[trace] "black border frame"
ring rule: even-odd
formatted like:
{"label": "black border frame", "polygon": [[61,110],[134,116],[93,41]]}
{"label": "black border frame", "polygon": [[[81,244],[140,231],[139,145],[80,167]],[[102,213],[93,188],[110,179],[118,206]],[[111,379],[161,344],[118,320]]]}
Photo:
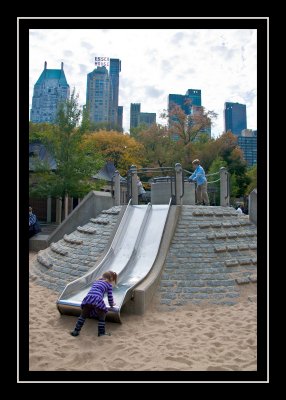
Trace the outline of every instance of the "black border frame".
{"label": "black border frame", "polygon": [[[120,19],[99,19],[85,19],[70,19],[74,17],[54,19],[47,17],[24,18],[18,17],[19,67],[19,98],[17,106],[19,107],[19,171],[19,266],[19,328],[18,347],[19,353],[18,376],[18,382],[53,382],[86,381],[160,382],[233,381],[243,382],[247,381],[258,382],[268,382],[267,336],[268,325],[267,316],[268,303],[267,278],[268,267],[267,262],[267,231],[268,227],[267,214],[267,143],[268,133],[267,129],[268,115],[268,33],[270,21],[269,17],[225,17],[195,18],[193,19],[174,17],[156,17],[156,19],[134,19],[114,17]],[[29,371],[29,255],[28,236],[26,230],[26,217],[29,199],[28,190],[28,148],[29,140],[28,136],[29,128],[29,29],[45,29],[156,29],[257,29],[258,51],[258,122],[257,126],[258,136],[258,187],[259,193],[257,234],[258,232],[258,249],[257,253],[258,261],[258,343],[257,371],[142,371],[33,371]]]}

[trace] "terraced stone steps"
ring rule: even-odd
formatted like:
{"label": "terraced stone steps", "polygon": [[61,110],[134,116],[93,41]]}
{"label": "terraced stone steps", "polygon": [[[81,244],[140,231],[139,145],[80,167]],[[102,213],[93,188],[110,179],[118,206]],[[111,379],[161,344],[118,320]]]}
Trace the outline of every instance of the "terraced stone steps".
{"label": "terraced stone steps", "polygon": [[[90,221],[91,222],[95,224],[97,224],[108,225],[110,221],[106,218],[91,218]],[[112,215],[116,215],[118,214],[114,214]]]}
{"label": "terraced stone steps", "polygon": [[231,305],[235,304],[240,296],[240,284],[245,283],[254,284],[257,267],[256,252],[257,245],[256,240],[256,227],[250,223],[247,216],[240,217],[233,208],[193,206],[182,206],[181,214],[165,263],[165,267],[162,274],[158,297],[161,306],[166,306],[170,309],[189,303],[199,304],[203,302]]}
{"label": "terraced stone steps", "polygon": [[96,262],[101,256],[107,244],[118,218],[121,207],[119,206],[105,211],[104,216],[100,215],[95,218],[100,223],[97,223],[96,232],[90,233],[91,230],[94,229],[94,222],[90,221],[82,227],[84,229],[78,229],[69,234],[65,234],[63,238],[56,243],[52,243],[50,247],[38,252],[37,259],[30,268],[30,277],[39,284],[47,287],[60,293],[68,283],[88,272],[94,266]]}

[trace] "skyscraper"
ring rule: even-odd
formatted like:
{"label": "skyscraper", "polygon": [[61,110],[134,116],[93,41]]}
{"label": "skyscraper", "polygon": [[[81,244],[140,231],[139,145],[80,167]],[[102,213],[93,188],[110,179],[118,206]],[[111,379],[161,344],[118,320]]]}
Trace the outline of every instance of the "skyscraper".
{"label": "skyscraper", "polygon": [[257,163],[257,131],[255,130],[248,129],[244,129],[238,137],[238,143],[239,147],[243,150],[243,154],[245,159],[247,162],[248,166],[252,166]]}
{"label": "skyscraper", "polygon": [[[185,110],[185,97],[184,95],[176,94],[169,94],[168,99],[168,108],[169,116],[172,111],[172,110],[175,106],[179,106],[182,110]],[[170,123],[174,118],[170,118],[169,121],[169,125]]]}
{"label": "skyscraper", "polygon": [[188,89],[185,95],[175,94],[169,94],[168,101],[168,108],[169,114],[174,106],[176,105],[180,107],[184,112],[186,115],[190,115],[192,110],[192,106],[201,106],[201,90],[195,89]]}
{"label": "skyscraper", "polygon": [[117,125],[122,132],[123,130],[123,106],[118,106],[117,119]]}
{"label": "skyscraper", "polygon": [[118,103],[119,95],[119,74],[121,71],[121,62],[119,59],[115,59],[111,58],[110,61],[110,67],[109,71],[110,79],[110,88],[111,86],[110,95],[110,112],[109,121],[112,123],[117,124]]}
{"label": "skyscraper", "polygon": [[131,103],[130,108],[130,129],[139,126],[140,122],[140,115],[141,103]]}
{"label": "skyscraper", "polygon": [[90,120],[95,123],[104,122],[109,122],[111,97],[110,92],[110,80],[107,68],[104,66],[99,66],[87,75],[87,85],[86,104],[88,112],[89,112]]}
{"label": "skyscraper", "polygon": [[156,113],[140,112],[140,117],[139,115],[140,120],[140,124],[144,124],[148,126],[150,126],[156,123]]}
{"label": "skyscraper", "polygon": [[137,127],[142,124],[143,125],[144,124],[148,126],[150,126],[155,123],[156,123],[156,113],[140,112],[141,108],[141,103],[131,103],[130,110],[130,129]]}
{"label": "skyscraper", "polygon": [[[118,108],[119,86],[119,74],[121,70],[121,61],[118,59],[110,59],[107,57],[95,57],[95,62],[96,68],[87,75],[87,82],[86,105],[90,116],[90,120],[95,123],[107,122],[114,126],[118,125]],[[109,66],[109,72],[107,68],[105,68]]]}
{"label": "skyscraper", "polygon": [[246,105],[238,103],[227,102],[226,101],[224,110],[225,130],[226,133],[229,129],[234,135],[240,135],[243,129],[247,129],[246,106]]}
{"label": "skyscraper", "polygon": [[34,91],[32,101],[32,107],[30,115],[31,121],[36,123],[47,122],[53,123],[56,120],[57,110],[59,103],[68,99],[70,95],[70,89],[66,79],[63,67],[63,61],[61,64],[61,69],[47,69],[47,63],[45,60],[44,69],[39,78],[34,86]]}
{"label": "skyscraper", "polygon": [[186,99],[190,100],[192,106],[201,106],[201,90],[195,89],[188,89],[185,96],[186,98]]}

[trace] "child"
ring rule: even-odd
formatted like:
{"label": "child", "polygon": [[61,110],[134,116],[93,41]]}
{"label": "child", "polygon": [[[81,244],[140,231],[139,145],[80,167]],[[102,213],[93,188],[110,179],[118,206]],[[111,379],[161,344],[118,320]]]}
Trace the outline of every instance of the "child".
{"label": "child", "polygon": [[109,333],[105,333],[105,321],[106,315],[108,310],[103,299],[105,293],[107,293],[109,305],[112,307],[115,305],[113,298],[112,289],[112,284],[116,285],[117,281],[117,273],[112,271],[108,271],[103,273],[102,277],[95,281],[92,286],[90,290],[83,300],[81,304],[82,311],[80,317],[79,317],[74,330],[70,332],[72,336],[78,336],[81,329],[85,322],[85,319],[89,316],[98,316],[98,336],[110,335]]}

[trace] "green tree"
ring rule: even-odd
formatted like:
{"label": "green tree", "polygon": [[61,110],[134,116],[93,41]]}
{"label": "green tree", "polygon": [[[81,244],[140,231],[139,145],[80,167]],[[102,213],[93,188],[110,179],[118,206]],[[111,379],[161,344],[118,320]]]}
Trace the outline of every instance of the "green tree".
{"label": "green tree", "polygon": [[232,177],[230,182],[232,187],[231,192],[231,197],[243,197],[250,180],[246,173],[247,173],[247,164],[243,156],[243,152],[237,144],[237,137],[229,131],[222,134],[217,140],[217,147],[218,153],[223,159],[227,163],[227,167],[228,171]]}
{"label": "green tree", "polygon": [[233,175],[233,179],[235,178],[236,197],[244,197],[247,187],[250,182],[250,178],[247,175],[247,164],[243,157],[243,153],[239,147],[234,148],[227,159],[228,165],[228,170],[231,175]]}
{"label": "green tree", "polygon": [[92,152],[86,152],[82,145],[83,131],[79,126],[81,111],[78,104],[78,95],[73,91],[70,98],[59,105],[57,119],[55,125],[49,125],[48,129],[41,133],[41,139],[50,154],[54,159],[56,163],[56,170],[52,171],[43,164],[36,166],[35,172],[31,175],[30,184],[30,195],[36,197],[51,196],[64,198],[65,196],[82,197],[91,190],[96,188],[96,184],[91,180],[91,176],[97,172],[102,166],[104,162],[100,154]]}
{"label": "green tree", "polygon": [[34,123],[30,121],[29,124],[29,141],[30,143],[37,142],[43,142],[45,141],[47,136],[53,129],[53,125],[49,123]]}
{"label": "green tree", "polygon": [[230,173],[230,200],[232,204],[235,203],[235,199],[240,196],[241,191],[239,186],[237,177],[236,173],[232,173],[231,175]]}
{"label": "green tree", "polygon": [[89,132],[102,131],[114,131],[119,132],[121,133],[123,131],[119,125],[111,122],[100,122],[96,123],[94,122],[90,122],[90,125]]}
{"label": "green tree", "polygon": [[148,131],[148,127],[145,123],[141,123],[136,127],[130,128],[130,137],[135,138],[137,140],[140,134],[145,132]]}
{"label": "green tree", "polygon": [[250,179],[250,182],[247,187],[246,190],[245,194],[248,196],[251,193],[253,189],[257,188],[257,165],[253,165],[252,167],[248,168],[247,173],[246,173],[248,178]]}
{"label": "green tree", "polygon": [[227,163],[221,158],[223,157],[217,156],[213,161],[209,169],[208,174],[209,176],[207,177],[208,181],[208,189],[210,201],[211,203],[215,203],[215,205],[219,205],[220,203],[220,181],[216,182],[220,177],[220,175],[216,173],[219,172],[220,168],[223,167],[227,167]]}
{"label": "green tree", "polygon": [[144,167],[160,167],[169,166],[173,164],[173,160],[175,153],[175,144],[170,138],[168,134],[167,128],[158,124],[154,124],[146,129],[141,131],[137,136],[137,140],[144,145],[145,149],[145,162]]}
{"label": "green tree", "polygon": [[81,123],[79,128],[82,133],[85,133],[91,131],[93,128],[91,120],[90,122],[90,117],[88,109],[86,106],[87,105],[84,105],[82,110],[82,114]]}

